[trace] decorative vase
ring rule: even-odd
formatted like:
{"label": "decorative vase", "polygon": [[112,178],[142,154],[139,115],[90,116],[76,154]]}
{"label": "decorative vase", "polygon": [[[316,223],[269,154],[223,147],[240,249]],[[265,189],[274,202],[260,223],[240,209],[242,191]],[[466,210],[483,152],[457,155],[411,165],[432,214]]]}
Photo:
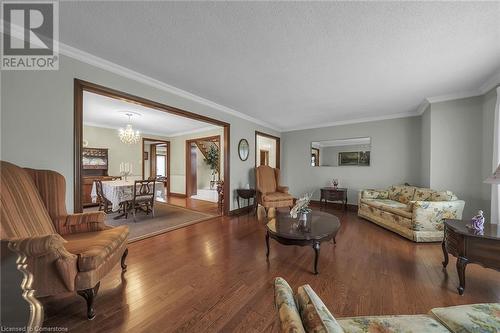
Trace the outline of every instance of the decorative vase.
{"label": "decorative vase", "polygon": [[310,229],[310,223],[308,215],[310,213],[305,212],[301,212],[299,215],[299,219],[298,226],[301,230],[305,231],[309,231]]}
{"label": "decorative vase", "polygon": [[479,231],[483,231],[484,229],[484,225],[485,219],[483,215],[483,211],[481,210],[479,210],[477,215],[472,218],[471,221],[471,228],[474,230]]}

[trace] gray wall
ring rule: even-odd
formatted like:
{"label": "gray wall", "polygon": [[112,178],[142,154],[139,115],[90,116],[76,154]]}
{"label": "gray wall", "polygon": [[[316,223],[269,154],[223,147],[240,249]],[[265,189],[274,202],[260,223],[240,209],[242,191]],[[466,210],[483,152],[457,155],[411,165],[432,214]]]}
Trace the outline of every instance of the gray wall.
{"label": "gray wall", "polygon": [[431,110],[430,105],[428,105],[421,117],[421,127],[422,131],[421,138],[421,185],[425,187],[430,187],[430,162],[431,140]]}
{"label": "gray wall", "polygon": [[[497,96],[496,87],[483,96],[482,105],[483,128],[482,135],[482,170],[481,179],[483,180],[490,176],[496,168],[498,166],[493,166],[494,127],[495,119],[495,111]],[[482,203],[482,207],[485,212],[487,212],[487,216],[490,216],[491,204],[491,185],[489,184],[481,183]],[[500,221],[493,221],[497,223],[500,223]]]}
{"label": "gray wall", "polygon": [[[232,210],[236,207],[234,189],[249,183],[254,185],[254,134],[256,130],[279,136],[278,132],[220,111],[205,105],[124,77],[65,56],[60,55],[60,69],[56,71],[3,71],[1,75],[1,159],[23,166],[56,170],[66,176],[66,201],[68,209],[73,210],[73,79],[78,78],[149,99],[158,102],[231,123],[230,152],[231,171],[230,178],[231,191],[229,195]],[[242,138],[247,138],[251,149],[248,160],[244,162],[239,160],[237,152],[238,141]]]}
{"label": "gray wall", "polygon": [[[356,204],[358,190],[365,188],[385,188],[393,184],[401,184],[407,182],[418,185],[420,181],[420,149],[421,121],[420,117],[404,118],[312,129],[286,132],[282,133],[283,151],[283,172],[285,184],[290,186],[290,191],[295,195],[300,195],[309,191],[315,191],[314,198],[319,199],[319,188],[328,184],[331,179],[338,178],[340,186],[349,188],[348,197],[348,203]],[[310,145],[312,141],[332,140],[367,136],[371,138],[371,165],[367,167],[346,166],[334,167],[311,167],[310,162]]]}
{"label": "gray wall", "polygon": [[466,205],[463,218],[468,219],[477,213],[480,208],[489,216],[491,199],[490,186],[482,182],[491,171],[492,165],[493,137],[493,123],[495,96],[490,93],[486,95],[431,104],[430,125],[431,131],[430,136],[431,140],[430,159],[430,187],[439,190],[451,190],[461,199],[466,200]]}

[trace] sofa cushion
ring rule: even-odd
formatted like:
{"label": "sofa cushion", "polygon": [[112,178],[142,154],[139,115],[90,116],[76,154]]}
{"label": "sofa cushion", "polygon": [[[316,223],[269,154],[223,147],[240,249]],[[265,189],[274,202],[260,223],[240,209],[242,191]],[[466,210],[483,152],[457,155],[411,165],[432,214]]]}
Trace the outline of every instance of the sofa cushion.
{"label": "sofa cushion", "polygon": [[299,287],[297,293],[297,301],[303,325],[307,332],[339,333],[344,332],[340,326],[325,305],[309,285],[304,285]]}
{"label": "sofa cushion", "polygon": [[431,200],[431,197],[432,195],[435,191],[429,188],[416,188],[413,199],[413,201],[427,201]]}
{"label": "sofa cushion", "polygon": [[122,245],[122,243],[126,241],[128,233],[128,228],[125,226],[119,226],[107,230],[95,232],[86,232],[64,235],[64,239],[67,241],[64,245],[68,252],[78,255],[78,270],[81,272],[90,271],[96,269],[107,260],[108,257]]}
{"label": "sofa cushion", "polygon": [[411,206],[400,203],[400,202],[387,199],[361,199],[361,203],[364,203],[372,207],[396,214],[410,219],[412,218]]}
{"label": "sofa cushion", "polygon": [[431,313],[439,319],[446,327],[453,332],[468,333],[478,332],[493,333],[500,332],[500,303],[491,303],[489,304],[479,304],[465,305],[432,309]]}
{"label": "sofa cushion", "polygon": [[394,185],[396,186],[391,186],[389,189],[389,199],[400,202],[404,204],[408,204],[413,198],[415,193],[416,187],[410,186],[404,186]]}
{"label": "sofa cushion", "polygon": [[281,332],[285,332],[296,333],[305,332],[296,303],[295,302],[293,291],[286,281],[280,277],[276,277],[274,283],[274,293],[275,305],[278,310],[281,328]]}
{"label": "sofa cushion", "polygon": [[369,316],[363,317],[341,318],[338,321],[345,333],[364,333],[368,332],[399,333],[449,333],[448,329],[442,325],[436,320],[430,316],[426,315],[404,315],[402,316]]}
{"label": "sofa cushion", "polygon": [[264,195],[263,197],[263,201],[268,202],[284,201],[293,199],[293,197],[291,194],[280,192],[275,192],[273,193],[269,193]]}
{"label": "sofa cushion", "polygon": [[457,197],[450,191],[434,191],[431,196],[430,201],[452,201],[457,200]]}

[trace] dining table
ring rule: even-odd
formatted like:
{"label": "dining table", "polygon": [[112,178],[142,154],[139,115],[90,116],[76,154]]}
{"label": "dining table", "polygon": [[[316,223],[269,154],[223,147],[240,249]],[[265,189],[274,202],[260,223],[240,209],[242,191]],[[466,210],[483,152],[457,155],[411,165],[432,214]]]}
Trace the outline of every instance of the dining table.
{"label": "dining table", "polygon": [[[133,191],[135,180],[127,179],[129,180],[118,180],[102,181],[102,188],[104,197],[110,201],[112,205],[112,211],[117,212],[120,208],[120,203],[134,199],[133,198]],[[156,181],[155,186],[155,200],[160,199],[165,200],[165,190],[164,183]],[[92,186],[91,194],[92,202],[97,202],[97,194],[96,183],[94,182]]]}

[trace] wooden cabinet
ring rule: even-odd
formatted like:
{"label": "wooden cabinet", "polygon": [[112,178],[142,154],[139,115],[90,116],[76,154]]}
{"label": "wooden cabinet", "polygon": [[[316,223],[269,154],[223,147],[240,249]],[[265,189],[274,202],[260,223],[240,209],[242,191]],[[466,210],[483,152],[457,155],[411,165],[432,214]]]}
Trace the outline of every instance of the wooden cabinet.
{"label": "wooden cabinet", "polygon": [[82,153],[82,203],[84,207],[96,206],[97,204],[92,202],[91,193],[94,180],[100,180],[102,181],[115,179],[115,177],[108,176],[108,148],[90,148],[84,147]]}
{"label": "wooden cabinet", "polygon": [[82,182],[82,201],[83,207],[86,207],[97,206],[97,203],[93,203],[92,200],[91,193],[93,185],[93,182],[96,180],[106,181],[115,179],[117,177],[109,176],[84,176]]}
{"label": "wooden cabinet", "polygon": [[347,209],[347,189],[345,188],[339,188],[328,187],[324,188],[321,188],[320,204],[324,203],[325,208],[326,206],[328,201],[341,201],[344,206],[344,209]]}

